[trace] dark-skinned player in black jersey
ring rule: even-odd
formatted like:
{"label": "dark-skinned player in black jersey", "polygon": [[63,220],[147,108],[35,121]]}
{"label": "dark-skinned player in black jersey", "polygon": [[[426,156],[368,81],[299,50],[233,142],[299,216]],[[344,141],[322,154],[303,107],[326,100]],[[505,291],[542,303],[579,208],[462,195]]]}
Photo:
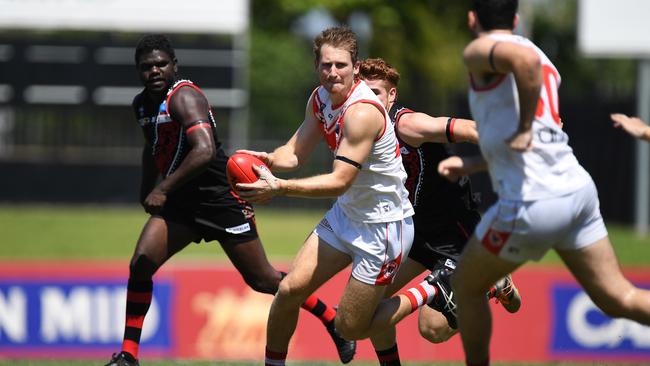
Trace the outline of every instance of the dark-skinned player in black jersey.
{"label": "dark-skinned player in black jersey", "polygon": [[[226,156],[217,137],[215,124],[207,98],[191,81],[179,79],[177,58],[168,38],[162,35],[147,35],[140,40],[135,50],[135,62],[144,90],[135,97],[133,104],[136,117],[144,132],[145,144],[142,155],[141,203],[150,217],[143,228],[130,263],[124,338],[121,352],[114,354],[107,366],[126,366],[139,365],[138,356],[140,337],[145,316],[151,303],[153,287],[152,276],[172,256],[193,242],[217,240],[248,285],[258,292],[274,294],[284,274],[276,270],[269,262],[257,233],[252,206],[232,192],[226,177]],[[350,362],[356,350],[356,343],[342,339],[334,329],[335,310],[312,295],[305,302],[302,307],[321,319],[335,344],[342,363]]]}
{"label": "dark-skinned player in black jersey", "polygon": [[[368,59],[361,62],[358,75],[378,96],[388,110],[399,141],[404,167],[408,175],[405,185],[409,192],[409,198],[414,207],[415,237],[408,258],[402,265],[394,281],[386,291],[387,297],[427,270],[433,271],[426,279],[441,290],[429,305],[420,308],[418,323],[419,332],[426,339],[434,343],[442,343],[457,333],[454,297],[449,284],[449,276],[455,267],[455,263],[480,218],[472,192],[469,179],[465,177],[454,184],[437,173],[438,162],[450,157],[444,143],[465,142],[478,143],[478,134],[475,122],[471,120],[446,117],[434,117],[405,108],[397,104],[397,87],[400,77],[399,72],[381,59]],[[400,365],[394,327],[388,331],[371,337],[381,366]],[[507,311],[516,312],[521,304],[521,299],[511,277],[507,276],[496,284],[488,295],[503,304]]]}

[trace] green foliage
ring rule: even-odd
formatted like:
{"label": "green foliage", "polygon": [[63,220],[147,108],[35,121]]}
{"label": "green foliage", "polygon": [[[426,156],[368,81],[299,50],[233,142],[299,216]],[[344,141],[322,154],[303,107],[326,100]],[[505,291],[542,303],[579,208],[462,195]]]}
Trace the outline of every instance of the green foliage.
{"label": "green foliage", "polygon": [[532,9],[532,40],[542,49],[558,68],[563,78],[561,91],[565,94],[584,98],[592,95],[596,95],[602,98],[631,96],[635,94],[636,70],[636,62],[631,59],[621,59],[589,58],[581,54],[577,42],[577,0],[566,0],[564,1],[553,1],[551,8],[548,4],[540,3]]}
{"label": "green foliage", "polygon": [[399,88],[401,97],[407,104],[429,113],[442,113],[447,107],[447,95],[460,93],[466,88],[464,67],[461,58],[462,49],[470,38],[466,26],[466,5],[462,2],[446,2],[443,7],[438,3],[415,1],[402,1],[400,2],[387,2],[371,11],[374,29],[374,35],[371,47],[371,57],[381,57],[396,67],[401,73],[403,79]]}
{"label": "green foliage", "polygon": [[251,96],[251,117],[254,127],[250,131],[250,137],[254,139],[277,138],[288,139],[293,132],[303,120],[306,102],[310,92],[317,84],[310,44],[305,41],[286,33],[265,32],[255,28],[252,33],[251,64],[250,72],[251,76],[250,92]]}
{"label": "green foliage", "polygon": [[286,138],[302,120],[305,104],[309,94],[317,84],[311,50],[311,40],[303,39],[292,30],[298,19],[315,8],[326,9],[340,24],[345,24],[352,13],[359,12],[367,13],[372,22],[372,38],[366,43],[360,42],[360,57],[382,57],[401,71],[400,97],[410,106],[431,113],[448,110],[449,95],[456,95],[466,89],[465,75],[461,59],[461,52],[470,35],[466,28],[466,15],[467,5],[462,2],[426,2],[411,0],[397,2],[385,0],[332,0],[328,1],[308,0],[267,0],[252,2],[253,22],[251,52],[251,121],[253,138]]}
{"label": "green foliage", "polygon": [[[252,2],[253,25],[252,76],[253,131],[259,129],[261,137],[277,136],[278,131],[269,131],[268,125],[280,128],[295,125],[301,118],[306,97],[316,84],[312,65],[311,40],[302,39],[291,31],[297,19],[313,9],[326,9],[340,24],[344,24],[354,12],[365,12],[372,21],[372,38],[360,47],[361,57],[381,57],[398,69],[402,76],[399,99],[412,108],[436,115],[456,113],[456,102],[461,99],[467,88],[466,75],[461,57],[463,48],[472,37],[467,28],[468,3],[463,1],[377,0],[267,0]],[[635,91],[635,61],[622,59],[594,59],[583,56],[578,49],[576,39],[577,0],[572,0],[521,1],[522,22],[532,38],[549,56],[559,69],[563,79],[561,93],[579,97],[591,96],[603,98],[632,96]]]}

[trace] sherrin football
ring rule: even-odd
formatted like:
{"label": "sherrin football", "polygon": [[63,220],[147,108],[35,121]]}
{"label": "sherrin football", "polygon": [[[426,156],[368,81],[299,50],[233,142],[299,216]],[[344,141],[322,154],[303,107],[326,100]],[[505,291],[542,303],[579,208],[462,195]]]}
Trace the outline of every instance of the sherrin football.
{"label": "sherrin football", "polygon": [[254,156],[243,153],[235,153],[228,159],[226,168],[227,174],[227,179],[234,190],[237,183],[255,183],[259,178],[253,169],[253,165],[260,167],[261,166],[268,168],[263,162]]}

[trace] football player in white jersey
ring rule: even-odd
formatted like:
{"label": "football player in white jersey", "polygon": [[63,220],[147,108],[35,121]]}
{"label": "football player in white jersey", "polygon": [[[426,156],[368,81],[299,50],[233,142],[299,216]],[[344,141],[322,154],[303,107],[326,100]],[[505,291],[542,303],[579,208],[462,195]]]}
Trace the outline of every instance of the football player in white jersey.
{"label": "football player in white jersey", "polygon": [[489,346],[491,331],[491,315],[484,292],[499,278],[514,271],[528,260],[539,260],[551,247],[555,250],[597,306],[610,316],[627,318],[650,325],[650,291],[637,288],[626,279],[621,272],[600,213],[597,192],[591,178],[579,164],[568,145],[568,136],[561,130],[558,105],[559,73],[541,50],[528,40],[511,33],[517,22],[517,0],[474,0],[468,15],[468,24],[477,36],[464,50],[464,60],[471,79],[470,106],[479,130],[479,143],[484,161],[469,161],[461,159],[440,162],[439,173],[451,177],[469,173],[486,164],[499,199],[484,216],[462,255],[451,281],[457,297],[459,327],[468,366],[489,365]]}
{"label": "football player in white jersey", "polygon": [[610,115],[610,117],[616,128],[620,128],[626,131],[627,133],[636,138],[645,140],[650,142],[650,126],[639,118],[637,117],[630,117],[624,114],[619,113],[615,113]]}
{"label": "football player in white jersey", "polygon": [[306,108],[304,121],[287,143],[270,153],[239,150],[255,155],[274,171],[294,170],[303,164],[319,141],[324,138],[334,156],[332,172],[302,179],[277,179],[267,170],[257,169],[261,179],[251,184],[238,184],[236,188],[242,198],[255,202],[266,202],[276,195],[312,198],[337,197],[336,202],[305,242],[293,262],[288,275],[283,279],[270,310],[267,328],[266,365],[285,365],[290,338],[294,332],[300,307],[306,297],[341,270],[352,264],[352,274],[344,290],[335,319],[335,328],[346,339],[362,339],[385,330],[433,299],[439,289],[425,281],[403,293],[384,300],[385,288],[392,282],[403,260],[407,257],[414,236],[412,216],[414,212],[404,185],[406,174],[403,167],[398,142],[384,106],[371,89],[357,77],[358,69],[356,36],[347,26],[325,29],[314,41],[315,64],[320,84],[311,95]]}

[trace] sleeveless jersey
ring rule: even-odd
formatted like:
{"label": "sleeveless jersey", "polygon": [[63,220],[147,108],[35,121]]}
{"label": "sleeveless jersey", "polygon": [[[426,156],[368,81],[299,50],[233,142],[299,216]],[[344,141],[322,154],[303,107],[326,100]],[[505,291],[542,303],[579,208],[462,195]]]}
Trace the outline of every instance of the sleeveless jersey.
{"label": "sleeveless jersey", "polygon": [[312,95],[312,111],[319,122],[319,126],[331,151],[336,155],[341,140],[345,113],[350,106],[359,103],[367,103],[373,105],[384,114],[384,127],[380,136],[376,139],[368,156],[351,187],[342,195],[338,197],[336,202],[347,216],[354,220],[369,223],[398,221],[413,215],[413,209],[408,199],[408,192],[404,186],[406,175],[402,165],[398,143],[394,131],[389,124],[389,117],[380,101],[368,86],[362,81],[356,81],[344,102],[337,105],[332,104],[329,93],[322,86],[317,88]]}
{"label": "sleeveless jersey", "polygon": [[561,78],[556,68],[542,51],[526,38],[510,34],[490,34],[491,38],[501,42],[512,42],[534,49],[541,59],[543,82],[532,128],[533,137],[532,150],[523,153],[512,150],[505,141],[517,131],[519,120],[519,108],[517,87],[512,73],[506,74],[489,86],[477,88],[472,79],[469,94],[469,101],[472,114],[477,123],[480,138],[479,143],[482,154],[487,162],[493,186],[500,199],[522,200],[526,201],[559,196],[576,191],[587,184],[590,179],[588,174],[579,164],[568,143],[568,135],[559,127],[558,90]]}
{"label": "sleeveless jersey", "polygon": [[[142,92],[134,98],[133,106],[137,120],[144,132],[146,138],[152,149],[151,153],[158,171],[163,178],[172,174],[185,158],[190,149],[189,143],[183,125],[171,117],[169,110],[169,102],[173,95],[182,87],[191,87],[200,92],[202,91],[189,80],[178,80],[170,87],[164,100],[158,104],[153,102]],[[209,121],[216,146],[216,152],[208,168],[200,175],[187,183],[173,194],[188,191],[193,191],[225,193],[230,192],[230,187],[226,177],[226,167],[227,157],[222,149],[216,133],[216,124],[211,111],[208,110]]]}
{"label": "sleeveless jersey", "polygon": [[450,156],[445,148],[444,144],[427,142],[422,144],[418,148],[412,146],[400,139],[397,130],[401,117],[414,111],[396,104],[394,104],[389,112],[400,146],[403,165],[407,173],[407,179],[405,185],[409,193],[409,199],[415,210],[416,217],[427,221],[426,225],[435,225],[439,223],[446,225],[450,220],[454,221],[462,214],[469,210],[476,210],[478,205],[473,196],[469,179],[464,177],[454,184],[438,174],[437,169],[439,162]]}

